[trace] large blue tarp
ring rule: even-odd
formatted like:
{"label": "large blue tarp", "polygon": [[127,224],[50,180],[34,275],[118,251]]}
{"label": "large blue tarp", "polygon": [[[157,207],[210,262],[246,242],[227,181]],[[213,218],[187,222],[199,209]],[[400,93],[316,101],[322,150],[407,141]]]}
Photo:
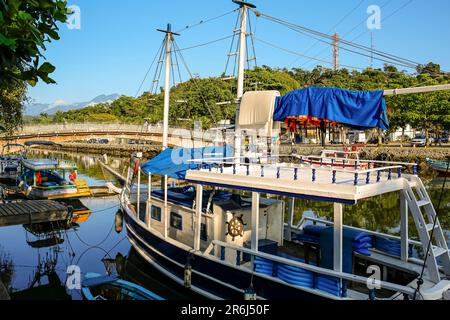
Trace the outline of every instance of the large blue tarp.
{"label": "large blue tarp", "polygon": [[212,147],[200,148],[179,148],[175,149],[169,148],[164,151],[157,156],[142,165],[141,168],[145,173],[171,177],[175,179],[184,179],[186,175],[186,171],[189,170],[198,169],[200,163],[189,161],[194,160],[204,159],[206,164],[212,164],[211,161],[226,158],[233,157],[234,153],[234,150],[232,146],[210,146]]}
{"label": "large blue tarp", "polygon": [[285,121],[285,118],[299,116],[309,116],[324,120],[336,122],[360,129],[380,128],[385,130],[389,129],[386,104],[383,91],[354,91],[335,88],[312,88],[314,87],[297,90],[289,93],[284,96],[278,97],[275,104],[274,121]]}

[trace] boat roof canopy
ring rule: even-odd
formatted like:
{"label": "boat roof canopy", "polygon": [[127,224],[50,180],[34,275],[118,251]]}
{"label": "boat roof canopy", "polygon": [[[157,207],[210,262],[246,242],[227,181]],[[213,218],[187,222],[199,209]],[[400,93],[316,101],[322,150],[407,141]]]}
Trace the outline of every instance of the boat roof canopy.
{"label": "boat roof canopy", "polygon": [[38,145],[49,146],[58,145],[56,146],[60,146],[62,145],[51,141],[27,141],[29,142],[25,142],[25,145],[29,147],[32,146]]}
{"label": "boat roof canopy", "polygon": [[3,149],[10,147],[20,147],[24,148],[25,146],[21,144],[20,144],[9,143],[5,145],[4,144]]}
{"label": "boat roof canopy", "polygon": [[76,170],[77,168],[76,164],[70,162],[64,161],[60,161],[52,159],[25,159],[27,160],[22,160],[22,165],[27,168],[35,171],[46,170],[57,169],[72,170]]}
{"label": "boat roof canopy", "polygon": [[374,128],[389,129],[386,104],[384,96],[384,91],[355,91],[336,88],[322,88],[312,87],[298,90],[289,93],[276,99],[274,115],[274,121],[284,121],[289,119],[304,118],[339,123],[353,128],[362,130]]}
{"label": "boat roof canopy", "polygon": [[199,168],[199,163],[192,160],[199,160],[203,159],[209,161],[216,159],[221,159],[233,157],[234,153],[234,150],[232,146],[210,146],[212,147],[200,148],[178,148],[174,149],[170,148],[167,149],[151,160],[145,163],[141,167],[142,171],[148,174],[152,174],[171,177],[170,178],[183,180],[185,178],[187,170],[194,170]]}

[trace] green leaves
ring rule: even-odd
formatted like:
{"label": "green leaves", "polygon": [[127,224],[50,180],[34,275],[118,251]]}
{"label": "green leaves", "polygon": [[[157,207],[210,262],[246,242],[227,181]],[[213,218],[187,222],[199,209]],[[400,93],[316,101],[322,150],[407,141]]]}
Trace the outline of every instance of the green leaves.
{"label": "green leaves", "polygon": [[15,50],[16,48],[16,41],[15,43],[14,39],[8,38],[2,34],[0,32],[0,46],[5,46],[12,50]]}
{"label": "green leaves", "polygon": [[55,70],[55,67],[49,63],[45,63],[39,66],[38,58],[43,56],[43,53],[46,49],[46,42],[59,39],[57,22],[65,22],[67,18],[67,2],[60,0],[29,0],[25,1],[17,0],[0,0],[0,46],[2,50],[0,52],[0,86],[10,85],[19,79],[33,86],[40,80],[50,84],[56,82],[48,76]]}

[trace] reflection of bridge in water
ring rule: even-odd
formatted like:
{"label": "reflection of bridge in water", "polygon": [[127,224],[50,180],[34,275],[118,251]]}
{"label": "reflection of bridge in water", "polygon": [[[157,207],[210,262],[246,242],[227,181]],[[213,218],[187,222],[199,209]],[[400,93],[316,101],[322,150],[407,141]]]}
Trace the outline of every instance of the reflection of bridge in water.
{"label": "reflection of bridge in water", "polygon": [[[59,143],[64,142],[87,140],[94,138],[99,139],[99,138],[121,140],[125,141],[134,140],[149,142],[155,145],[162,145],[163,126],[153,125],[144,126],[140,125],[116,124],[101,124],[83,123],[85,124],[38,125],[26,126],[12,135],[0,138],[3,143],[18,143],[22,144],[28,141],[37,140],[45,140]],[[169,144],[171,145],[190,148],[195,147],[203,147],[215,140],[217,131],[206,131],[198,130],[194,131],[185,129],[175,128],[169,128]]]}

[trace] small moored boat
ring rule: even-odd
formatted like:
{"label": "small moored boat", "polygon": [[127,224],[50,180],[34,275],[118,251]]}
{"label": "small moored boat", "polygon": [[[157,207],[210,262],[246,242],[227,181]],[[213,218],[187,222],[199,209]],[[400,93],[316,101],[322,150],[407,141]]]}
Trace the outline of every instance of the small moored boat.
{"label": "small moored boat", "polygon": [[93,273],[88,273],[85,279],[82,283],[82,291],[83,297],[87,300],[97,301],[106,300],[164,300],[164,299],[152,292],[136,284],[110,276],[104,276]]}
{"label": "small moored boat", "polygon": [[[21,175],[19,178],[19,187],[26,196],[31,199],[58,199],[83,197],[92,195],[85,181],[77,178],[77,167],[75,163],[60,160],[48,159],[29,159],[21,161]],[[69,174],[69,180],[65,179],[67,174]]]}
{"label": "small moored boat", "polygon": [[427,163],[432,167],[432,169],[444,175],[449,175],[450,171],[448,167],[448,161],[440,160],[435,160],[427,159]]}
{"label": "small moored boat", "polygon": [[[13,181],[15,182],[20,172],[20,161],[26,158],[24,154],[26,149],[24,145],[18,144],[7,144],[3,146],[2,151],[0,158],[0,181]],[[11,150],[13,147],[19,150],[11,154],[6,154],[4,150]]]}

